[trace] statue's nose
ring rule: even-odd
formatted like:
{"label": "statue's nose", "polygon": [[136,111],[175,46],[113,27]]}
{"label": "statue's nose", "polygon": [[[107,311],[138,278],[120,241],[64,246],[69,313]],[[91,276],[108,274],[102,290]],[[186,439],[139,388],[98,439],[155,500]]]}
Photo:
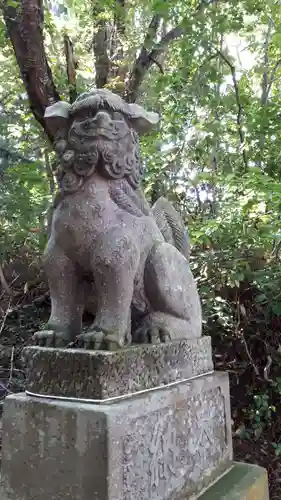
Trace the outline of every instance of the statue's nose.
{"label": "statue's nose", "polygon": [[105,112],[101,111],[99,111],[96,115],[94,120],[97,126],[100,127],[108,126],[110,119],[109,115]]}

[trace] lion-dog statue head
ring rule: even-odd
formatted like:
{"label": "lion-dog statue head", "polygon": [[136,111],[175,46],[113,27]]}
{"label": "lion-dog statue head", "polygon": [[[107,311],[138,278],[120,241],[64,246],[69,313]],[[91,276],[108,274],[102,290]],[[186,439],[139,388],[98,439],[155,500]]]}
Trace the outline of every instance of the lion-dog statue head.
{"label": "lion-dog statue head", "polygon": [[47,120],[55,119],[58,125],[55,143],[55,149],[60,159],[61,164],[58,173],[62,191],[66,194],[75,192],[80,189],[85,181],[97,171],[109,179],[119,180],[125,178],[134,190],[138,187],[142,172],[140,160],[138,135],[149,131],[159,120],[159,116],[155,113],[149,113],[136,104],[128,104],[119,96],[106,89],[98,89],[92,92],[84,93],[71,105],[65,102],[59,102],[47,108],[45,116]]}

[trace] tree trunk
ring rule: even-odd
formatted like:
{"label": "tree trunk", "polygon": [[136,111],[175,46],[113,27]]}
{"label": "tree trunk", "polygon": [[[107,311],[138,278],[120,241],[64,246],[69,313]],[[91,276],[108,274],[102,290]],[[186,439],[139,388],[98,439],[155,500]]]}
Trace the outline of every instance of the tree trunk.
{"label": "tree trunk", "polygon": [[35,117],[43,127],[52,143],[54,139],[54,132],[50,124],[47,124],[44,118],[44,114],[46,107],[54,103],[60,99],[59,95],[53,81],[51,70],[48,63],[44,48],[44,44],[42,28],[43,22],[43,8],[41,0],[19,0],[17,7],[10,7],[8,0],[4,4],[4,17],[8,33],[12,43],[23,81],[29,100],[31,109]]}

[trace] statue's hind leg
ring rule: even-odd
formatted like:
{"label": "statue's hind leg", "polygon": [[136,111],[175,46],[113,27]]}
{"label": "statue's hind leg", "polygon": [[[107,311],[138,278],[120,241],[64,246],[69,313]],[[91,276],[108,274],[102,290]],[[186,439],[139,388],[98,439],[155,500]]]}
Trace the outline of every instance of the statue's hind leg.
{"label": "statue's hind leg", "polygon": [[195,282],[188,263],[184,256],[174,247],[167,243],[159,243],[154,246],[149,255],[145,266],[144,281],[145,291],[152,311],[146,318],[142,326],[144,332],[150,336],[152,342],[156,340],[157,334],[161,342],[167,339],[175,339],[199,337],[202,332],[202,324],[201,305]]}
{"label": "statue's hind leg", "polygon": [[78,284],[77,274],[77,270],[74,264],[65,254],[62,249],[55,244],[49,242],[44,257],[44,267],[48,280],[50,290],[51,302],[51,313],[46,330],[37,332],[34,335],[35,342],[42,346],[65,346],[74,341],[76,336],[80,334],[82,329],[82,317],[84,306],[84,296],[82,283]]}

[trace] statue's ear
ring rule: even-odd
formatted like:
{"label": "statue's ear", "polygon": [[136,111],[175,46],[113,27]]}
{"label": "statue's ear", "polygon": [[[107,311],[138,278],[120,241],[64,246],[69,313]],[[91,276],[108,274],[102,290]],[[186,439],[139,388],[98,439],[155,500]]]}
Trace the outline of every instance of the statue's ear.
{"label": "statue's ear", "polygon": [[141,135],[149,132],[159,122],[160,118],[158,114],[153,112],[149,112],[140,106],[136,104],[129,104],[130,112],[130,120],[133,126],[137,133]]}
{"label": "statue's ear", "polygon": [[69,117],[69,113],[71,106],[70,104],[64,101],[59,101],[54,104],[47,107],[44,116],[45,120],[51,123],[56,136],[63,138],[67,137]]}

